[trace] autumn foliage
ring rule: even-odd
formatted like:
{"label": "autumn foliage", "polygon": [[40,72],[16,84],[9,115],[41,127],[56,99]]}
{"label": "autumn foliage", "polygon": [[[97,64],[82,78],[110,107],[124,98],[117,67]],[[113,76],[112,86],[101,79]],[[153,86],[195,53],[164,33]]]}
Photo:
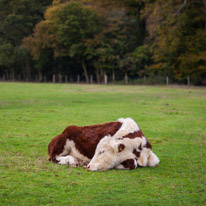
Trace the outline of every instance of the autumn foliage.
{"label": "autumn foliage", "polygon": [[50,81],[53,74],[60,74],[69,77],[71,81],[76,79],[78,74],[88,82],[91,74],[96,82],[100,83],[103,78],[103,73],[109,75],[113,81],[124,77],[134,79],[146,77],[152,79],[169,76],[173,80],[179,83],[184,83],[189,76],[192,79],[194,84],[206,84],[206,0],[170,0],[166,1],[162,0],[101,0],[97,1],[89,0],[79,0],[75,1],[69,0],[37,1],[30,0],[10,1],[10,5],[6,0],[0,0],[0,75],[6,75],[8,79],[18,75],[31,80],[34,75],[45,75]]}

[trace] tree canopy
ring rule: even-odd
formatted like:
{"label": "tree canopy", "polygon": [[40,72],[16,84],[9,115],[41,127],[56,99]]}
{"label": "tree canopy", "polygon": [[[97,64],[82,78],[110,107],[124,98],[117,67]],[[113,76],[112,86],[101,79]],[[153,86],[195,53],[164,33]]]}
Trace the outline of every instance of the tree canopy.
{"label": "tree canopy", "polygon": [[164,77],[168,76],[175,81],[181,83],[185,82],[189,76],[195,84],[206,84],[206,0],[170,0],[166,1],[160,0],[100,0],[96,1],[92,0],[48,0],[44,1],[24,0],[19,1],[15,0],[8,1],[4,0],[0,0],[0,76],[4,75],[9,79],[19,76],[32,80],[37,75],[44,76],[51,80],[53,74],[68,76],[70,80],[75,79],[79,75],[89,83],[89,75],[95,75],[95,79],[99,84],[103,78],[103,74],[108,74],[114,79],[122,79],[124,75],[127,78],[133,79],[145,77],[151,78]]}

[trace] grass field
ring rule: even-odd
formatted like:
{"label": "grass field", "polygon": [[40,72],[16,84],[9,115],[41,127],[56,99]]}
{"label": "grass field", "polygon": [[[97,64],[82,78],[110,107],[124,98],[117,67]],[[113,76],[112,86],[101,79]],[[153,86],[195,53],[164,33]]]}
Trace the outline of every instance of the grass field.
{"label": "grass field", "polygon": [[[0,205],[31,205],[35,206],[40,205],[162,205],[166,206],[187,205],[206,205],[206,88],[186,87],[115,86],[93,85],[45,84],[0,83]],[[47,145],[54,136],[62,132],[65,127],[71,124],[82,125],[87,125],[116,120],[121,117],[131,117],[136,121],[153,146],[153,150],[161,160],[157,168],[141,168],[134,170],[111,170],[104,172],[89,172],[84,168],[72,168],[65,166],[53,164],[47,161]]]}

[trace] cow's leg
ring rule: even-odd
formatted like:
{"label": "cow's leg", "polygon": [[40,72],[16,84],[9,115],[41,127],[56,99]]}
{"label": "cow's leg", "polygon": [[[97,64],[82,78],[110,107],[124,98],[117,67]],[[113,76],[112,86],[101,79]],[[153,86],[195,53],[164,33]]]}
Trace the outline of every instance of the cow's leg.
{"label": "cow's leg", "polygon": [[65,165],[69,164],[70,165],[73,167],[75,167],[79,165],[77,160],[72,156],[70,155],[66,155],[68,156],[60,156],[56,157],[56,159],[58,162],[58,164]]}

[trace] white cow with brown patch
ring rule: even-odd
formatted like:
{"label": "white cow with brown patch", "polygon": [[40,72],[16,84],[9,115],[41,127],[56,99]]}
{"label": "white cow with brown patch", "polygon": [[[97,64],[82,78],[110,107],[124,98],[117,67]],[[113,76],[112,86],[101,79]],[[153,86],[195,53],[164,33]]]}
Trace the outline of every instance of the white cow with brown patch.
{"label": "white cow with brown patch", "polygon": [[69,164],[72,166],[82,166],[87,165],[88,170],[91,171],[106,170],[114,168],[119,169],[134,169],[140,166],[150,166],[154,167],[159,163],[159,159],[157,157],[152,151],[152,146],[144,136],[142,132],[139,128],[137,124],[130,118],[123,119],[123,118],[116,121],[98,125],[94,125],[82,127],[72,126],[67,127],[61,134],[52,139],[52,140],[48,146],[49,156],[49,160],[55,162],[59,164]]}

